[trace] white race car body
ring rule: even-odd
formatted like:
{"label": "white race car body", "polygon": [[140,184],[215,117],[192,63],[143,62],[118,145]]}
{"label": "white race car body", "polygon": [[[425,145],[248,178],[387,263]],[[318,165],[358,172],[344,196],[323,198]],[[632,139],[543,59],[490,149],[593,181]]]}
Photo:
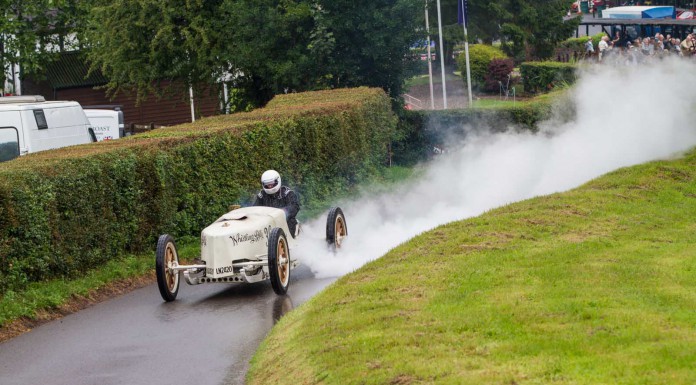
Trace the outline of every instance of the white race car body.
{"label": "white race car body", "polygon": [[235,263],[261,261],[267,259],[268,247],[268,238],[273,227],[281,228],[286,235],[290,249],[294,248],[295,242],[289,231],[284,210],[260,206],[242,208],[228,212],[202,231],[201,236],[201,258],[206,264],[206,278],[221,278],[230,276],[241,270],[242,266],[235,268]]}
{"label": "white race car body", "polygon": [[[281,228],[285,235],[290,249],[294,248],[296,241],[290,234],[284,210],[261,206],[255,206],[233,210],[223,215],[212,224],[203,230],[201,234],[201,259],[205,265],[205,269],[194,269],[184,270],[186,281],[190,284],[196,284],[208,282],[257,282],[268,278],[268,241],[270,233],[273,228]],[[291,263],[292,268],[296,267],[297,261],[292,258]]]}

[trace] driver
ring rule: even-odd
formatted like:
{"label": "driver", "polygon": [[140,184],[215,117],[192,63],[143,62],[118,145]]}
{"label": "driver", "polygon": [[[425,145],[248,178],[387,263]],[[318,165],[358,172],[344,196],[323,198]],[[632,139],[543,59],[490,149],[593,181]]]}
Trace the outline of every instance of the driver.
{"label": "driver", "polygon": [[284,209],[289,230],[294,239],[296,233],[297,223],[296,216],[300,208],[299,200],[297,194],[289,188],[281,185],[281,176],[276,170],[267,170],[261,175],[262,190],[256,196],[253,206],[264,206]]}

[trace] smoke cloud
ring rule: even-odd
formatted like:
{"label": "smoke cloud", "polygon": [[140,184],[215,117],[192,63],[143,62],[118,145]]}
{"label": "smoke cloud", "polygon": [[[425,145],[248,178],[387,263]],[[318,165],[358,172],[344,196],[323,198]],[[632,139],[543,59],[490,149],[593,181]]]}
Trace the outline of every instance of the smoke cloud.
{"label": "smoke cloud", "polygon": [[317,278],[336,277],[349,273],[416,235],[442,224],[475,216],[496,207],[533,197],[571,189],[612,170],[653,160],[669,158],[696,146],[696,66],[687,60],[669,60],[649,66],[633,67],[596,66],[582,73],[572,92],[577,116],[574,121],[562,123],[557,119],[544,122],[539,133],[518,133],[486,134],[479,128],[463,139],[451,139],[448,153],[427,164],[419,180],[397,186],[389,193],[376,196],[368,194],[354,201],[337,203],[344,209],[350,234],[338,254],[328,253],[324,240],[325,218],[303,225],[303,235],[294,255],[311,268]]}

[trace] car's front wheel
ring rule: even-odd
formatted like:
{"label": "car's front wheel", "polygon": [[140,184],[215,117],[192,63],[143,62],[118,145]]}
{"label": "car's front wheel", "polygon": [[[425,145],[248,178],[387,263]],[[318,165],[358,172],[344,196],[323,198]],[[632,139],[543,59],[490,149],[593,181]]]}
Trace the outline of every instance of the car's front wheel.
{"label": "car's front wheel", "polygon": [[156,252],[156,273],[159,291],[163,299],[168,302],[175,300],[177,296],[179,287],[179,275],[178,271],[172,271],[171,267],[178,264],[178,255],[173,237],[167,234],[159,236]]}
{"label": "car's front wheel", "polygon": [[270,233],[268,247],[268,265],[270,278],[273,289],[276,294],[281,295],[286,294],[289,285],[290,271],[290,252],[286,236],[281,228],[273,228]]}

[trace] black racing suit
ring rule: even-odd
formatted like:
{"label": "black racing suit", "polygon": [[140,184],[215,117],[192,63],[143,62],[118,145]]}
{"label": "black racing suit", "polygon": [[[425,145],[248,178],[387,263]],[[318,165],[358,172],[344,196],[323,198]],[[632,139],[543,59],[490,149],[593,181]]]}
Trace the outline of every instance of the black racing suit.
{"label": "black racing suit", "polygon": [[262,189],[256,196],[253,206],[263,206],[283,209],[286,214],[287,224],[293,238],[295,237],[295,232],[297,224],[296,216],[300,209],[299,199],[296,193],[287,187],[282,185],[281,188],[276,194],[268,194]]}

